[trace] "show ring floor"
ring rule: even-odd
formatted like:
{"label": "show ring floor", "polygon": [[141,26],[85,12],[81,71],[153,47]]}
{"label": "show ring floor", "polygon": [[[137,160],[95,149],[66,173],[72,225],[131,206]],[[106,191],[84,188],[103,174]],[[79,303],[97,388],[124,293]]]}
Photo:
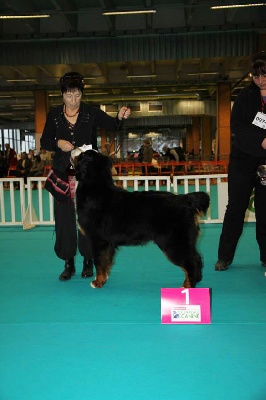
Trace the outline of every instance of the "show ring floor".
{"label": "show ring floor", "polygon": [[183,272],[171,264],[154,244],[141,247],[121,248],[109,280],[102,289],[91,289],[90,280],[80,278],[82,260],[79,254],[76,259],[77,274],[69,281],[63,283],[57,279],[64,265],[53,253],[54,235],[53,228],[37,228],[27,231],[17,228],[0,228],[1,253],[0,282],[0,400],[117,400],[266,400],[266,309],[265,305],[266,287],[265,269],[260,266],[254,223],[247,223],[239,244],[234,262],[225,273],[214,271],[221,225],[202,224],[198,247],[204,259],[203,281],[197,287],[211,287],[212,299],[211,309],[212,319],[211,325],[162,325],[160,311],[160,288],[179,287],[183,281]]}

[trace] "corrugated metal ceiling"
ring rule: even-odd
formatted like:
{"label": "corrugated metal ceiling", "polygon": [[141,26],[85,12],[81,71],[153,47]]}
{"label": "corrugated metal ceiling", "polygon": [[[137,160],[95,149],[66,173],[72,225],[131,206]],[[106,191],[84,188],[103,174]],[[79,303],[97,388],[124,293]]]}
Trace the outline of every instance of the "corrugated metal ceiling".
{"label": "corrugated metal ceiling", "polygon": [[[85,76],[87,87],[84,98],[96,103],[117,102],[122,100],[195,98],[195,90],[202,98],[214,99],[217,82],[228,81],[232,86],[232,97],[236,94],[239,87],[247,84],[250,65],[250,55],[259,48],[263,48],[265,42],[264,33],[266,17],[266,7],[257,7],[215,11],[211,10],[210,5],[216,5],[222,2],[215,1],[141,0],[118,1],[110,0],[91,1],[79,0],[1,0],[0,5],[0,14],[50,13],[51,17],[44,19],[0,20],[0,88],[2,96],[11,96],[12,101],[5,97],[0,98],[0,119],[3,125],[6,121],[34,121],[34,90],[47,90],[54,104],[58,101],[58,80],[61,75],[70,70],[77,70]],[[134,9],[140,8],[156,8],[156,14],[106,17],[101,14],[104,9]],[[229,0],[222,4],[231,4]]]}

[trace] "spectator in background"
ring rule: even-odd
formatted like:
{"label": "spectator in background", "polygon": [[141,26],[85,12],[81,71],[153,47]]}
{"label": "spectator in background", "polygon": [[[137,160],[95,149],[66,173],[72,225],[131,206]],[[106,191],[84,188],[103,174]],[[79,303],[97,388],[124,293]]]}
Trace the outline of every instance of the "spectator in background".
{"label": "spectator in background", "polygon": [[27,182],[27,177],[30,176],[30,172],[32,165],[32,161],[28,158],[28,154],[25,152],[23,152],[22,151],[20,160],[18,161],[17,168],[17,177],[23,177],[24,179],[24,184],[28,183]]}
{"label": "spectator in background", "polygon": [[11,148],[9,143],[6,143],[5,146],[5,154],[4,154],[6,162],[6,166],[7,170],[8,170],[10,166],[16,166],[17,164],[17,154],[15,150]]}
{"label": "spectator in background", "polygon": [[[30,175],[28,176],[34,177],[43,176],[45,161],[42,161],[40,155],[34,155],[32,162],[32,166],[30,170]],[[37,181],[33,182],[33,188],[34,190],[37,189]]]}
{"label": "spectator in background", "polygon": [[143,160],[143,155],[144,145],[142,144],[138,151],[138,162],[142,162]]}
{"label": "spectator in background", "polygon": [[[154,151],[152,147],[151,141],[149,139],[145,139],[143,140],[142,159],[142,163],[145,163],[152,164],[153,157]],[[152,172],[154,172],[154,167],[152,166],[148,166],[147,171],[148,174]],[[142,167],[142,174],[145,175],[146,173],[146,168],[144,167]],[[140,183],[143,184],[143,182]]]}
{"label": "spectator in background", "polygon": [[33,161],[35,154],[35,153],[33,149],[29,149],[28,158],[32,160]]}
{"label": "spectator in background", "polygon": [[2,151],[0,151],[0,178],[4,178],[6,175],[6,161]]}
{"label": "spectator in background", "polygon": [[45,164],[51,164],[52,160],[52,155],[53,153],[42,148],[40,148],[40,150],[39,154],[41,158],[41,160],[45,162]]}
{"label": "spectator in background", "polygon": [[179,157],[176,151],[174,150],[176,149],[171,149],[167,146],[169,145],[164,145],[163,148],[163,153],[164,151],[163,157],[169,161],[175,161],[179,162]]}
{"label": "spectator in background", "polygon": [[174,149],[178,155],[179,159],[179,162],[182,162],[186,160],[185,152],[183,148],[184,147],[179,146]]}
{"label": "spectator in background", "polygon": [[152,142],[148,139],[144,139],[143,142],[142,158],[142,162],[151,163],[153,156],[154,151],[153,150],[151,143]]}
{"label": "spectator in background", "polygon": [[195,155],[194,148],[191,148],[193,149],[189,152],[189,156],[192,158],[190,159],[194,159]]}

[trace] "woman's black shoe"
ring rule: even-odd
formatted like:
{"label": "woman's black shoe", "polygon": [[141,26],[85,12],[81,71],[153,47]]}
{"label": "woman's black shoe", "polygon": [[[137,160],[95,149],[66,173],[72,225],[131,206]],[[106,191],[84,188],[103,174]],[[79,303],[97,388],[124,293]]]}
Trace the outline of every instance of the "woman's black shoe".
{"label": "woman's black shoe", "polygon": [[94,276],[93,275],[93,263],[92,259],[88,259],[84,258],[83,265],[83,269],[81,275],[82,278],[86,278]]}
{"label": "woman's black shoe", "polygon": [[59,280],[64,280],[62,281],[69,280],[70,280],[73,274],[74,276],[75,272],[74,258],[73,258],[65,261],[65,266],[64,270],[59,277]]}
{"label": "woman's black shoe", "polygon": [[215,270],[218,271],[223,271],[227,270],[230,265],[231,265],[232,261],[233,260],[228,261],[218,260],[215,265]]}

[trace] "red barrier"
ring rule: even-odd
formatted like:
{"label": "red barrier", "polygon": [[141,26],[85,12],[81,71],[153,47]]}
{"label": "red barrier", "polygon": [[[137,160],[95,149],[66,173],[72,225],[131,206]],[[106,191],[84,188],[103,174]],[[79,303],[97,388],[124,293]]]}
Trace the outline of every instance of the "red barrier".
{"label": "red barrier", "polygon": [[114,163],[113,166],[115,167],[118,176],[129,175],[141,175],[145,176],[152,175],[166,176],[183,175],[195,175],[218,174],[227,174],[228,170],[228,161],[190,161],[186,162],[166,161],[157,161],[155,165],[155,163],[150,163],[128,162],[124,162]]}

